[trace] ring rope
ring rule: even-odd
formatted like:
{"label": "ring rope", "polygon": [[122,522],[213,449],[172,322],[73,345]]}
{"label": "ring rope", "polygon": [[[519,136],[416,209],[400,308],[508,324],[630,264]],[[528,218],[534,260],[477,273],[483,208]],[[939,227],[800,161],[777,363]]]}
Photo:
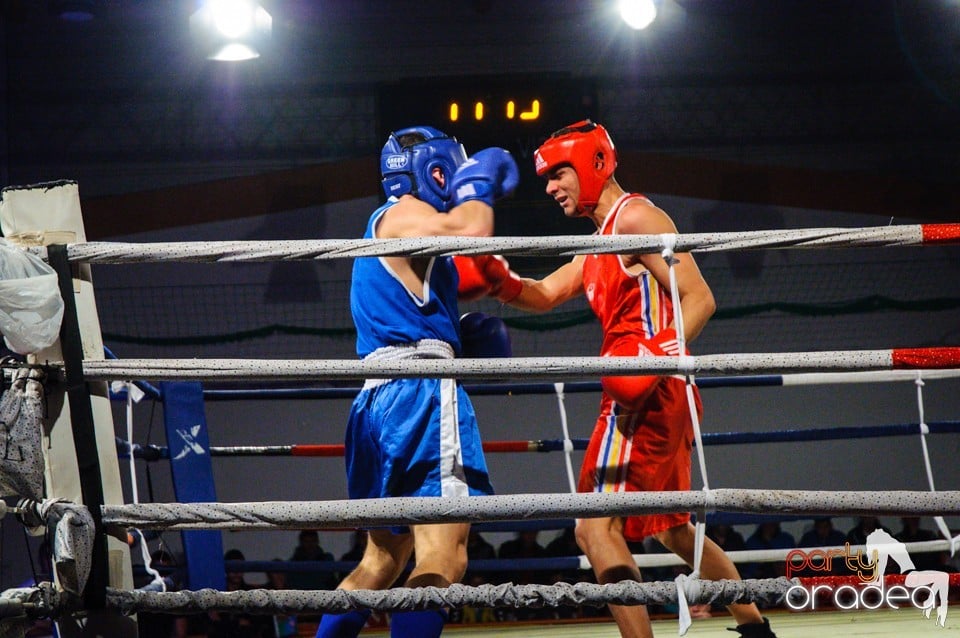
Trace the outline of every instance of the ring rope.
{"label": "ring rope", "polygon": [[[165,592],[166,593],[107,589],[107,605],[126,614],[148,611],[163,613],[202,613],[208,611],[221,611],[263,614],[290,614],[320,612],[341,612],[363,608],[385,611],[406,611],[420,609],[458,608],[468,606],[531,608],[566,606],[640,605],[676,603],[678,591],[674,581],[652,582],[624,581],[605,585],[587,583],[542,585],[486,584],[475,586],[453,584],[448,587],[397,588],[382,590],[247,590],[224,592],[212,590]],[[692,578],[684,584],[683,593],[688,601],[709,604],[757,603],[767,605],[778,604],[797,582],[783,578],[770,579],[706,581]]]}
{"label": "ring rope", "polygon": [[563,518],[600,518],[703,510],[746,513],[781,514],[803,514],[829,516],[854,515],[952,515],[960,511],[960,491],[929,492],[925,491],[808,491],[733,489],[719,489],[708,492],[549,493],[476,497],[403,497],[351,500],[238,503],[151,503],[102,506],[103,525],[161,530],[210,529],[230,530],[375,527],[412,523],[440,523]]}
{"label": "ring rope", "polygon": [[[193,614],[211,611],[294,615],[303,613],[344,612],[356,609],[373,609],[383,611],[402,611],[473,606],[532,608],[553,606],[669,604],[677,602],[678,589],[674,582],[643,583],[634,580],[602,585],[588,583],[541,585],[486,584],[478,586],[453,584],[448,587],[398,588],[382,590],[268,590],[262,589],[222,592],[210,589],[170,592],[133,591],[107,588],[105,606],[127,615],[146,611],[175,614]],[[755,602],[764,605],[777,605],[798,581],[779,578],[773,579],[707,581],[692,579],[684,583],[683,593],[687,600],[705,603],[727,604]],[[36,587],[7,590],[0,594],[0,617],[23,619],[58,616],[83,609],[79,597],[55,588],[52,583],[42,583]]]}
{"label": "ring rope", "polygon": [[87,380],[111,381],[117,379],[166,379],[235,381],[244,380],[315,380],[424,377],[471,379],[497,377],[560,378],[578,375],[598,376],[608,374],[691,374],[703,372],[722,374],[784,370],[797,372],[823,370],[874,370],[920,368],[960,368],[960,347],[937,347],[878,350],[727,354],[672,357],[663,356],[627,357],[522,357],[501,359],[413,359],[390,361],[319,359],[285,360],[245,359],[155,359],[83,360],[83,377]]}
{"label": "ring rope", "polygon": [[[664,247],[664,237],[675,237],[675,252],[763,249],[863,247],[913,246],[956,243],[960,239],[960,223],[853,228],[822,228],[655,235],[508,237],[425,237],[394,239],[350,239],[251,241],[162,242],[150,243],[100,242],[67,244],[67,259],[73,263],[122,264],[168,261],[189,262],[240,262],[331,259],[370,256],[422,256],[491,254],[535,256],[569,256],[584,254],[659,253]],[[45,259],[47,248],[40,246],[27,249]]]}
{"label": "ring rope", "polygon": [[[780,430],[769,432],[727,432],[703,433],[703,445],[722,445],[752,443],[804,442],[861,438],[876,438],[896,436],[911,436],[918,433],[920,427],[917,423]],[[217,457],[343,457],[344,444],[288,444],[284,445],[262,445],[210,446],[209,455]],[[586,449],[589,439],[585,438],[556,439],[484,441],[482,445],[485,453],[542,453],[572,450],[581,451]],[[129,456],[131,448],[136,458],[152,461],[165,460],[171,458],[168,446],[134,444],[130,446],[126,440],[117,438],[118,453],[123,456]],[[925,423],[927,434],[960,433],[960,420]]]}
{"label": "ring rope", "polygon": [[[919,377],[928,380],[960,378],[960,369],[927,369],[923,370],[879,370],[859,372],[801,373],[796,374],[735,376],[720,377],[714,376],[698,377],[697,384],[700,389],[732,387],[754,387],[824,385],[914,381]],[[277,388],[246,389],[206,388],[202,392],[206,401],[260,400],[273,398],[294,399],[351,399],[361,390],[356,387]],[[555,384],[530,382],[526,383],[507,383],[465,384],[464,388],[471,396],[544,394],[555,392]],[[563,383],[564,394],[591,392],[599,392],[602,388],[598,381],[576,381]],[[158,389],[138,381],[136,386],[147,385],[147,395],[155,399],[162,399]]]}

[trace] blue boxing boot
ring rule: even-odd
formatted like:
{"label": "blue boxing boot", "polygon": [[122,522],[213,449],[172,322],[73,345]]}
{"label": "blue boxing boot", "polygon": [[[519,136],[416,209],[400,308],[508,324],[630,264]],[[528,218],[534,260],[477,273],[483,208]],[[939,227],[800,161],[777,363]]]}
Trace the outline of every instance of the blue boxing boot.
{"label": "blue boxing boot", "polygon": [[322,617],[315,638],[356,638],[365,625],[371,613],[371,610],[353,610],[340,614],[324,613]]}
{"label": "blue boxing boot", "polygon": [[392,614],[390,623],[391,633],[391,638],[439,638],[448,617],[447,611],[442,610],[421,610],[423,611],[399,612]]}

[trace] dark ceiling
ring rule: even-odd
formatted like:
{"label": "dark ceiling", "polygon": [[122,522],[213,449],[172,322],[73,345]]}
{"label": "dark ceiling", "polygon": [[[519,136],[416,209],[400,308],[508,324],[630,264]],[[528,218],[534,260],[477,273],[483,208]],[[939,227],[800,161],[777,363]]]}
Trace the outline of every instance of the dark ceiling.
{"label": "dark ceiling", "polygon": [[[99,15],[87,23],[67,23],[51,15],[47,1],[7,0],[2,3],[2,179],[8,185],[72,177],[80,182],[89,234],[92,238],[172,225],[289,210],[378,192],[375,157],[380,145],[381,87],[407,78],[518,77],[563,88],[589,81],[597,90],[584,112],[608,124],[623,156],[621,181],[631,188],[690,196],[901,216],[922,220],[960,219],[960,163],[956,150],[960,135],[960,4],[955,0],[664,0],[660,19],[645,33],[632,32],[618,21],[611,1],[276,0],[262,3],[274,17],[273,44],[260,60],[231,68],[204,60],[191,42],[187,21],[196,4],[191,0],[98,0]],[[478,134],[468,148],[489,142]],[[190,213],[163,214],[172,205]]]}

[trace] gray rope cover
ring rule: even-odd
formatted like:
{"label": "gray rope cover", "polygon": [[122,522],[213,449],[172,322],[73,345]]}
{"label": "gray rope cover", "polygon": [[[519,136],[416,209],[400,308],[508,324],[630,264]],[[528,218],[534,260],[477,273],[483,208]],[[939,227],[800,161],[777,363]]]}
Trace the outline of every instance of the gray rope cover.
{"label": "gray rope cover", "polygon": [[[429,587],[347,591],[257,590],[222,592],[210,589],[173,592],[150,592],[107,589],[107,605],[127,614],[145,611],[165,613],[202,613],[208,611],[221,611],[260,614],[289,614],[329,612],[340,613],[355,609],[372,609],[384,611],[402,611],[472,606],[526,608],[614,604],[629,605],[677,603],[677,583],[670,581],[645,583],[633,581],[623,582],[603,585],[587,583],[543,585],[486,584],[475,587],[457,584],[444,588]],[[729,580],[712,581],[689,579],[683,584],[686,600],[691,603],[711,603],[724,604],[753,602],[769,605],[777,605],[797,582],[783,578],[739,581]]]}
{"label": "gray rope cover", "polygon": [[[67,245],[68,259],[72,262],[110,264],[141,263],[164,261],[191,262],[246,262],[292,260],[320,260],[371,256],[402,255],[425,256],[462,254],[488,254],[544,256],[609,253],[657,253],[675,238],[674,251],[679,252],[697,251],[702,252],[754,249],[869,247],[922,245],[923,233],[920,224],[882,227],[793,229],[665,235],[510,237],[469,238],[463,237],[426,237],[395,239],[345,239],[256,241],[159,242],[151,243],[93,242]],[[45,259],[47,250],[41,246],[28,249]]]}
{"label": "gray rope cover", "polygon": [[11,384],[0,398],[0,496],[19,496],[37,500],[42,499],[44,464],[41,442],[41,437],[46,406],[45,402],[43,382],[47,375],[40,369],[25,366],[16,369],[13,373]]}
{"label": "gray rope cover", "polygon": [[675,512],[705,511],[836,516],[841,515],[952,515],[960,512],[960,491],[893,491],[879,492],[857,491],[808,491],[720,489],[710,491],[595,493],[559,493],[447,498],[433,497],[413,497],[349,500],[242,503],[152,503],[102,506],[104,525],[171,530],[204,529],[234,530],[369,527],[409,524],[623,516]]}
{"label": "gray rope cover", "polygon": [[717,374],[861,371],[890,369],[893,364],[892,350],[863,350],[784,353],[757,353],[672,357],[522,357],[498,359],[416,359],[395,361],[338,359],[273,360],[269,359],[156,359],[88,360],[83,361],[83,375],[86,380],[156,379],[237,381],[242,380],[321,380],[416,377],[433,378],[486,379],[491,378],[568,379],[573,376],[596,376],[606,374]]}

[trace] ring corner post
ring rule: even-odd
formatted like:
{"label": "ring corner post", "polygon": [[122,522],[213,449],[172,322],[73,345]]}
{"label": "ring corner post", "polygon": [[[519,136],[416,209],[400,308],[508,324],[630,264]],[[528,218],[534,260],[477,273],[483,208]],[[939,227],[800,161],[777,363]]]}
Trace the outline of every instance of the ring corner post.
{"label": "ring corner post", "polygon": [[33,363],[64,362],[67,370],[67,382],[54,385],[48,398],[48,423],[43,436],[45,497],[63,499],[87,505],[94,517],[97,530],[90,576],[84,597],[85,611],[82,618],[72,617],[58,619],[59,634],[65,638],[103,636],[119,638],[137,638],[138,631],[135,619],[104,608],[106,588],[134,589],[129,545],[106,534],[100,525],[100,509],[103,504],[122,504],[124,500],[114,436],[113,417],[106,382],[84,382],[82,360],[105,358],[89,264],[71,265],[66,260],[66,244],[86,241],[77,186],[75,181],[63,181],[3,189],[0,201],[0,229],[8,240],[24,245],[59,245],[60,268],[51,263],[60,278],[65,310],[60,339],[47,349],[29,356]]}

